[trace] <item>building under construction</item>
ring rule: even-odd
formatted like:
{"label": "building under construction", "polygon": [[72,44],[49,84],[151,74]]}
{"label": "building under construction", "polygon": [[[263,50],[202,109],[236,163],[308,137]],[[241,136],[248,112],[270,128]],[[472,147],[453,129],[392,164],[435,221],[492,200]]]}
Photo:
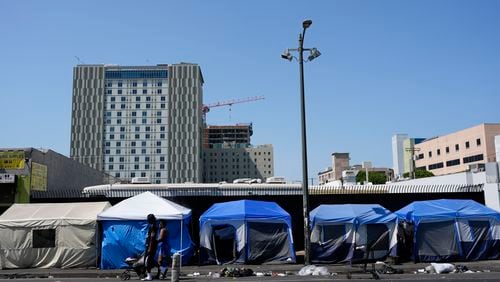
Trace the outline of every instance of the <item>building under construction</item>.
{"label": "building under construction", "polygon": [[269,144],[256,146],[251,146],[251,137],[253,133],[252,124],[242,124],[218,126],[210,126],[206,127],[204,132],[203,165],[203,173],[202,178],[204,183],[231,182],[237,179],[245,178],[265,180],[274,175],[274,159],[273,146]]}
{"label": "building under construction", "polygon": [[[271,144],[255,146],[251,146],[251,137],[253,133],[252,123],[241,123],[233,125],[209,125],[204,127],[203,150],[203,157],[202,181],[206,183],[229,182],[236,180],[249,179],[253,181],[264,181],[269,177],[274,176],[274,156],[273,147]],[[203,116],[206,123],[206,114],[213,108],[225,106],[231,107],[234,104],[251,102],[264,99],[262,96],[230,100],[203,105]]]}
{"label": "building under construction", "polygon": [[252,124],[248,124],[225,125],[221,126],[207,126],[204,130],[204,141],[203,148],[220,148],[224,147],[235,148],[244,148],[250,145],[250,139],[253,133]]}

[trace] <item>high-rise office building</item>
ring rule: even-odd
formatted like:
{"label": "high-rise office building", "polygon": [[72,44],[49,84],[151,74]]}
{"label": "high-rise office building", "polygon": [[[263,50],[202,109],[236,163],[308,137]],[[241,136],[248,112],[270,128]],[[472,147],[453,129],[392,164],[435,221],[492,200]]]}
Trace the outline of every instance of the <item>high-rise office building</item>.
{"label": "high-rise office building", "polygon": [[85,65],[78,65],[74,68],[73,77],[71,144],[71,158],[124,180],[129,180],[135,177],[146,177],[153,183],[179,183],[188,181],[200,182],[202,165],[201,156],[203,128],[201,111],[203,78],[200,67],[195,64],[180,63],[182,64],[147,66]]}

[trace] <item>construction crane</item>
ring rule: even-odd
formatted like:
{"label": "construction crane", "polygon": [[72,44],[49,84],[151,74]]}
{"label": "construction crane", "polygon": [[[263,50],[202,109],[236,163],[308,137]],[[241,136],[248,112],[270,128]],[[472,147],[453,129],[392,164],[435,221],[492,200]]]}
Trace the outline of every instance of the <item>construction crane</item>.
{"label": "construction crane", "polygon": [[232,99],[230,100],[217,102],[209,104],[205,104],[202,106],[203,118],[206,122],[206,115],[210,110],[212,108],[226,106],[230,106],[230,107],[234,104],[250,102],[261,100],[266,98],[263,96],[256,96],[252,97],[249,97],[237,99]]}
{"label": "construction crane", "polygon": [[77,60],[79,64],[86,64],[82,61],[81,60],[78,56],[74,56]]}

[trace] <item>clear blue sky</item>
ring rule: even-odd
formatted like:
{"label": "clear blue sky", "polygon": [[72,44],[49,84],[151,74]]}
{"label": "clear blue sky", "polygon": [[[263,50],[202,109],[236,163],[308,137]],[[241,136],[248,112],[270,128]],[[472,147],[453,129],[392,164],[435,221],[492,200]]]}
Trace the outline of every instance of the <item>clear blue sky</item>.
{"label": "clear blue sky", "polygon": [[85,63],[108,63],[126,65],[191,62],[201,65],[205,80],[204,102],[209,103],[264,94],[265,100],[215,109],[208,114],[208,124],[254,123],[253,144],[273,144],[275,152],[275,175],[285,176],[288,180],[301,180],[300,106],[299,93],[299,65],[281,59],[280,55],[285,48],[296,48],[303,19],[313,19],[313,24],[306,34],[305,47],[317,47],[322,53],[321,57],[305,65],[309,176],[317,178],[317,173],[330,165],[330,155],[334,152],[350,152],[352,164],[371,159],[374,165],[392,167],[391,136],[396,133],[407,133],[418,138],[441,135],[482,123],[500,122],[500,1],[351,1],[286,1],[0,1],[0,114],[1,118],[0,147],[45,147],[69,156],[71,116],[72,68],[77,64],[76,55]]}

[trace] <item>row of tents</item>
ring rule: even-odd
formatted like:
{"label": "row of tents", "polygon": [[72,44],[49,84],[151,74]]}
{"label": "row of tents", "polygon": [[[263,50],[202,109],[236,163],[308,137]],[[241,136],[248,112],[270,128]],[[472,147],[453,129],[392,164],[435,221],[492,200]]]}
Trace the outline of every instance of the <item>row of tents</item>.
{"label": "row of tents", "polygon": [[[181,254],[182,262],[187,263],[194,254],[196,249],[189,232],[191,210],[146,191],[112,206],[107,202],[50,204],[15,204],[0,216],[0,268],[62,268],[98,266],[102,269],[128,268],[125,258],[142,254],[147,231],[146,214],[153,213],[159,219],[166,219],[172,255],[177,252]],[[389,256],[399,256],[407,254],[416,262],[432,261],[500,259],[500,213],[471,200],[434,200],[415,202],[394,213],[379,205],[321,205],[310,212],[311,232],[311,259],[313,263],[352,263],[382,260]],[[199,217],[200,242],[198,255],[200,264],[244,263],[249,264],[274,263],[292,263],[296,261],[290,215],[274,202],[243,200],[215,204]]]}

